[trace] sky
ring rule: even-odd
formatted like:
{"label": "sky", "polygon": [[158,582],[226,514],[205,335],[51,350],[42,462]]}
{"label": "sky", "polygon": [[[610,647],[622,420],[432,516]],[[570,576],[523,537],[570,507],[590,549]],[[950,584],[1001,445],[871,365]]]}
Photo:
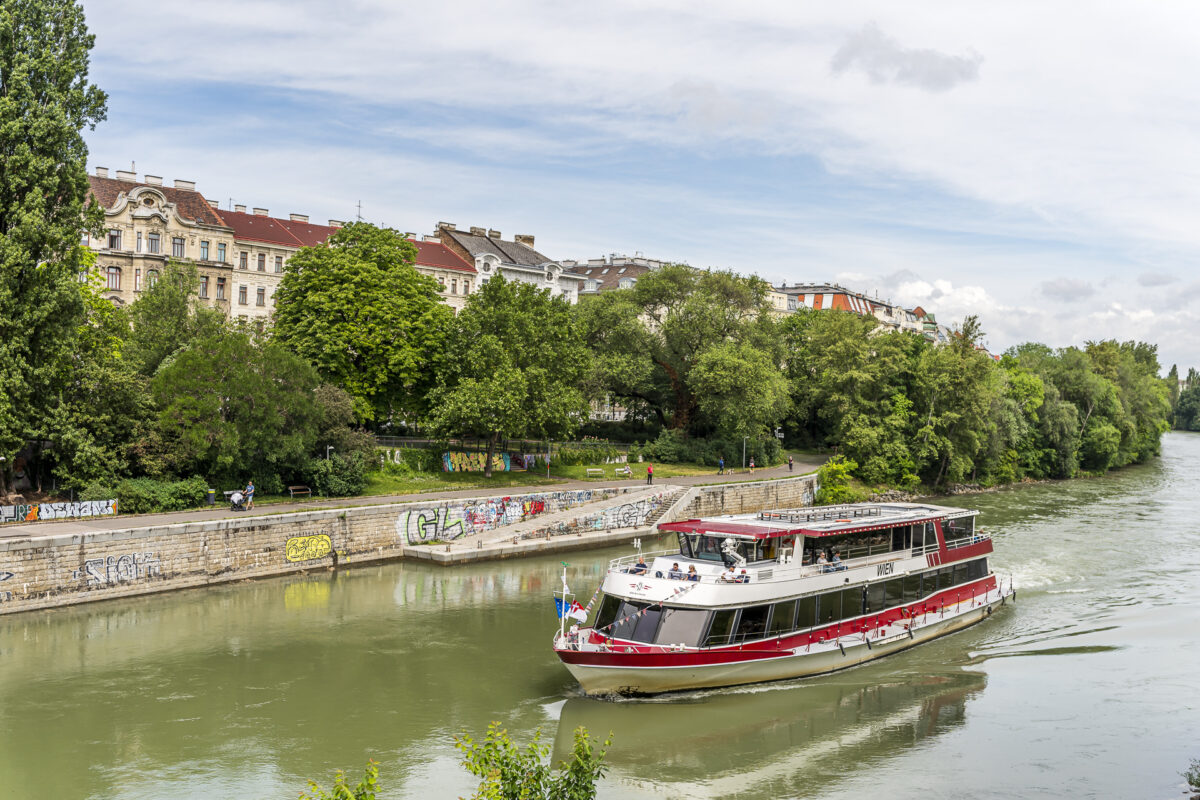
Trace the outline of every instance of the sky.
{"label": "sky", "polygon": [[757,274],[773,282],[834,282],[911,307],[920,304],[948,325],[977,314],[994,353],[1028,340],[1059,347],[1110,338],[1157,342],[1162,365],[1200,366],[1200,228],[1200,57],[1200,5],[1192,3],[820,3],[651,0],[596,3],[450,0],[431,2],[211,0],[188,4],[83,0],[95,42],[91,79],[109,94],[108,119],[88,134],[90,164],[194,181],[208,198],[324,220],[362,218],[404,231],[431,234],[439,220],[536,236],[536,249],[556,260],[627,254]]}

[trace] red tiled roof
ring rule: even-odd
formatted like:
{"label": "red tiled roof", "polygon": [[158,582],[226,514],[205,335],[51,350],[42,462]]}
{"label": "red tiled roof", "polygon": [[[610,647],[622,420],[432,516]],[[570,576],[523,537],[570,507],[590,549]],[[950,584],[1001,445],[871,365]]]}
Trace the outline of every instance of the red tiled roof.
{"label": "red tiled roof", "polygon": [[652,271],[651,267],[645,265],[619,263],[612,265],[608,264],[596,265],[581,264],[570,268],[567,272],[599,281],[598,290],[602,291],[619,288],[619,280],[626,277],[636,279]]}
{"label": "red tiled roof", "polygon": [[199,192],[171,187],[147,184],[143,182],[131,181],[89,175],[88,179],[92,191],[99,203],[106,209],[112,209],[116,204],[119,196],[123,193],[127,194],[135,188],[141,186],[147,186],[163,194],[169,202],[175,204],[181,216],[198,223],[213,225],[226,225],[221,215]]}
{"label": "red tiled roof", "polygon": [[422,266],[449,269],[473,273],[477,272],[475,267],[455,253],[442,243],[411,240],[418,250],[416,264]]}
{"label": "red tiled roof", "polygon": [[234,211],[221,212],[227,223],[234,230],[236,239],[241,240],[254,241],[291,247],[316,246],[322,244],[338,228]]}

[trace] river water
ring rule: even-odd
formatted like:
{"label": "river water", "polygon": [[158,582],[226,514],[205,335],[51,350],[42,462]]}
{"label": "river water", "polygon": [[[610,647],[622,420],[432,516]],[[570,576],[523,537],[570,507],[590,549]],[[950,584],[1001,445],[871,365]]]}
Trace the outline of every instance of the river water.
{"label": "river water", "polygon": [[[369,756],[380,761],[385,798],[468,797],[474,784],[458,764],[451,737],[461,729],[480,735],[490,720],[500,720],[523,742],[538,728],[561,754],[575,725],[615,736],[601,798],[1089,798],[1180,798],[1183,770],[1200,750],[1200,435],[1169,434],[1161,460],[1100,479],[1028,486],[954,501],[982,509],[981,524],[996,535],[995,569],[1014,577],[1018,600],[973,628],[857,669],[804,681],[618,702],[583,699],[550,650],[559,560],[551,557],[448,569],[405,563],[244,584],[0,618],[0,797],[144,800],[179,797],[295,798],[310,777],[326,784],[337,766],[358,772]],[[586,600],[608,559],[629,549],[570,554],[569,581]]]}

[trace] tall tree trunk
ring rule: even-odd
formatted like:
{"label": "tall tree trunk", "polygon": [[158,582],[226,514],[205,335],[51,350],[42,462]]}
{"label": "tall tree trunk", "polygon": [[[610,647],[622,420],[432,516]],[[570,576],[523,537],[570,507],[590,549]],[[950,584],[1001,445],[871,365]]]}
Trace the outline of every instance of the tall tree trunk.
{"label": "tall tree trunk", "polygon": [[489,438],[486,452],[484,476],[487,478],[492,478],[492,461],[495,447],[499,438],[499,433],[493,433]]}

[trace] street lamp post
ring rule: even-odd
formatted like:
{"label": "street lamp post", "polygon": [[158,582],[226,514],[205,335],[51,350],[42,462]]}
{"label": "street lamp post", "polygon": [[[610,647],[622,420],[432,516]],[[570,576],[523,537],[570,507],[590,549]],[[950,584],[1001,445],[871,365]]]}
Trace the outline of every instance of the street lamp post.
{"label": "street lamp post", "polygon": [[333,446],[326,446],[325,451],[326,449],[326,451],[325,457],[328,462],[330,452],[334,449]]}
{"label": "street lamp post", "polygon": [[743,437],[743,460],[742,465],[744,471],[746,468],[746,444],[748,437]]}

